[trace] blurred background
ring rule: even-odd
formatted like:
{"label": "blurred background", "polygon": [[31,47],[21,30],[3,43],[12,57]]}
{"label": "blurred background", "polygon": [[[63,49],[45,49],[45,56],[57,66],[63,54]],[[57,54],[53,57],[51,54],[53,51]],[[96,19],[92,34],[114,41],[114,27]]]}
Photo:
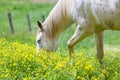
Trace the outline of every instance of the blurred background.
{"label": "blurred background", "polygon": [[46,18],[53,7],[57,1],[58,0],[0,0],[0,38],[5,38],[12,41],[17,40],[23,42],[21,43],[28,42],[26,43],[31,43],[32,40],[35,44],[35,36],[38,28],[36,22],[38,20],[42,22],[43,22],[45,18]]}
{"label": "blurred background", "polygon": [[29,16],[30,22],[31,23],[29,23],[32,29],[32,32],[34,32],[35,27],[36,29],[36,23],[34,23],[38,20],[44,21],[43,20],[42,18],[45,18],[48,14],[54,5],[56,1],[57,0],[1,0],[0,3],[0,33],[5,34],[9,33],[8,34],[11,32],[10,27],[9,17],[11,18],[12,24],[14,28],[14,33],[25,32],[28,28],[28,20],[29,22],[28,18]]}
{"label": "blurred background", "polygon": [[[36,23],[37,19],[38,20],[42,22],[43,22],[56,3],[58,1],[56,0],[0,0],[0,38],[4,38],[10,41],[19,41],[20,43],[34,45],[32,46],[36,46],[35,40],[36,36],[36,34],[38,27]],[[105,48],[114,51],[119,51],[120,45],[120,32],[118,31],[106,31],[105,34]],[[61,51],[65,50],[66,52],[67,47],[66,42],[67,44],[67,40],[71,37],[75,30],[76,26],[77,25],[73,25],[72,27],[63,32],[61,36],[60,35],[60,40],[59,42],[61,43],[59,47]],[[89,52],[91,49],[95,51],[95,43],[94,36],[92,35],[90,36],[76,46],[76,51],[80,51],[82,47],[83,50],[84,49]],[[112,46],[112,50],[111,48]]]}

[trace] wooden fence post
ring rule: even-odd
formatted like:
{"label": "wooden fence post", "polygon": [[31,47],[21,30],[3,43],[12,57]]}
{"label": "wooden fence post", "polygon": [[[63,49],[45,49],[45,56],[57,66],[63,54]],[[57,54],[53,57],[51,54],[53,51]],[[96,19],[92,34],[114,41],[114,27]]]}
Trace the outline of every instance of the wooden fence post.
{"label": "wooden fence post", "polygon": [[29,14],[25,15],[27,16],[28,24],[28,26],[31,33],[32,31],[30,20]]}
{"label": "wooden fence post", "polygon": [[12,18],[11,13],[8,13],[8,17],[10,25],[11,32],[14,34],[14,28],[12,22]]}

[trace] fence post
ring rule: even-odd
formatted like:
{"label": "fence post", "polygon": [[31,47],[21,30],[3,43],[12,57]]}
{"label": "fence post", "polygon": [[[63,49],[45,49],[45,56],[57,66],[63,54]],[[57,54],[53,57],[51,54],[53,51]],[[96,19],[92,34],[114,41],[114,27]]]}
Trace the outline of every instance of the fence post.
{"label": "fence post", "polygon": [[11,32],[14,34],[14,28],[12,22],[12,18],[11,13],[8,13],[8,17],[10,25]]}
{"label": "fence post", "polygon": [[42,22],[46,21],[45,20],[45,16],[43,14],[42,16]]}
{"label": "fence post", "polygon": [[32,31],[30,20],[29,14],[25,15],[27,16],[28,23],[28,27],[31,33]]}

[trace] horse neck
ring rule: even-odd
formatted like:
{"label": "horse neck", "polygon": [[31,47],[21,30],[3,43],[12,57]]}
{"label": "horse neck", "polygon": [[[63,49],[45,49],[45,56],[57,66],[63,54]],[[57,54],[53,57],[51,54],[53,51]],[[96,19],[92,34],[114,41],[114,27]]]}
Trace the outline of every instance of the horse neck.
{"label": "horse neck", "polygon": [[[59,1],[53,9],[46,20],[45,20],[44,24],[45,28],[45,31],[48,36],[48,37],[56,39],[54,38],[58,38],[61,33],[62,32],[68,28],[72,23],[73,22],[72,19],[71,12],[71,8],[73,3],[71,2],[70,1],[70,0],[60,0]],[[73,1],[75,0],[71,0],[72,1]]]}

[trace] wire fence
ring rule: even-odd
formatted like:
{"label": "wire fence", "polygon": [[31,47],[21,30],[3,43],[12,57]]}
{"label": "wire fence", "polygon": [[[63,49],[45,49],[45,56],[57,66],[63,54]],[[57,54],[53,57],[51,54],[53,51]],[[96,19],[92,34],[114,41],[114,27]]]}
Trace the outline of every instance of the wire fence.
{"label": "wire fence", "polygon": [[[9,23],[10,29],[12,34],[15,34],[14,24],[13,23],[12,15],[9,11],[8,16]],[[31,23],[31,19],[29,14],[26,14],[27,22],[29,31],[32,32]],[[42,21],[43,23],[45,19],[45,15],[41,15]]]}

